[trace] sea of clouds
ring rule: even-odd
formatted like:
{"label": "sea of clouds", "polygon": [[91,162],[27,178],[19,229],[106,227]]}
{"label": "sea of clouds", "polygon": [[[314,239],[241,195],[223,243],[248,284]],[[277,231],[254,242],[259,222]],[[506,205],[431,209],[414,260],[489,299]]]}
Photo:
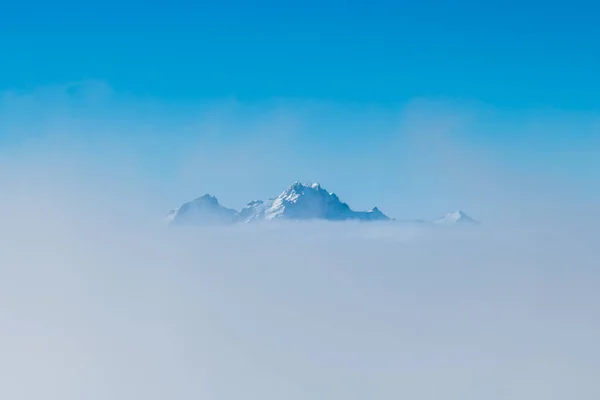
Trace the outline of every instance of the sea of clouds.
{"label": "sea of clouds", "polygon": [[[0,230],[0,398],[13,400],[248,399],[358,399],[472,400],[600,399],[600,345],[600,282],[597,213],[586,203],[521,191],[522,196],[546,199],[545,207],[570,211],[528,223],[497,219],[477,226],[438,228],[397,224],[306,223],[266,224],[194,229],[172,229],[162,225],[160,212],[152,219],[141,204],[152,203],[148,182],[131,183],[132,169],[111,166],[109,173],[87,168],[36,139],[0,159],[0,206],[3,211]],[[519,193],[498,187],[495,193],[504,192],[510,210]]]}

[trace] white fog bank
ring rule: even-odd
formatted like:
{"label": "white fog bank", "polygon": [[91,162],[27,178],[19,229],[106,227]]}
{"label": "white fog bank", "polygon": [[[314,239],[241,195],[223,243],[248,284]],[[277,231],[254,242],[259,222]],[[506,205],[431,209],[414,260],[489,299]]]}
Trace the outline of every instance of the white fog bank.
{"label": "white fog bank", "polygon": [[468,229],[421,229],[382,224],[284,224],[205,229],[185,229],[113,224],[78,218],[62,224],[7,223],[0,234],[3,249],[0,255],[0,350],[1,398],[28,399],[323,399],[597,399],[600,394],[597,373],[600,369],[600,321],[598,253],[593,231],[525,230],[479,226]]}

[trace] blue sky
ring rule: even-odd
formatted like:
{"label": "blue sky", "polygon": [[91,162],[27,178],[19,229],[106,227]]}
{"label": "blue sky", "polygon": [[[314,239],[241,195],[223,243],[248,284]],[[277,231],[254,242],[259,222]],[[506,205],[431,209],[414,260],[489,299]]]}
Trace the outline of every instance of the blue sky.
{"label": "blue sky", "polygon": [[2,59],[1,88],[27,87],[88,79],[104,79],[117,89],[177,101],[230,96],[252,100],[275,97],[303,97],[378,103],[405,101],[414,97],[431,96],[467,97],[506,107],[594,108],[599,106],[600,32],[596,19],[598,7],[592,3],[570,2],[431,1],[413,2],[372,1],[284,2],[275,1],[165,2],[119,2],[110,0],[93,4],[64,0],[50,3],[38,1],[4,2],[0,11],[0,52]]}
{"label": "blue sky", "polygon": [[[28,153],[33,143],[52,143],[52,149],[78,155],[96,169],[102,169],[115,153],[132,163],[144,178],[172,193],[169,204],[211,190],[235,207],[252,197],[272,196],[292,179],[319,180],[358,208],[377,204],[410,216],[470,207],[483,214],[480,194],[473,188],[458,190],[456,181],[488,182],[486,175],[473,176],[473,171],[502,168],[502,177],[543,174],[549,182],[558,177],[597,192],[600,107],[600,26],[595,19],[599,7],[589,2],[441,2],[273,2],[101,2],[90,4],[72,1],[44,2],[30,1],[0,5],[0,92],[4,93],[0,111],[0,141],[6,154]],[[210,165],[222,174],[205,174]],[[354,185],[359,178],[369,190]]]}

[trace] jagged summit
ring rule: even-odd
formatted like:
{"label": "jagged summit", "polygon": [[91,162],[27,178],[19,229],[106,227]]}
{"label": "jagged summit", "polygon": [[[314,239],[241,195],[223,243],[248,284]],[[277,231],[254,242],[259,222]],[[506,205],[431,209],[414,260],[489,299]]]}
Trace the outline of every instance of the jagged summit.
{"label": "jagged summit", "polygon": [[475,220],[462,211],[458,210],[447,214],[443,217],[432,222],[437,223],[451,224],[454,223],[469,223],[474,224],[479,222]]}
{"label": "jagged summit", "polygon": [[218,224],[230,222],[232,217],[237,211],[223,207],[219,204],[218,200],[214,195],[206,194],[183,204],[169,213],[166,219],[169,224],[178,225],[193,225]]}
{"label": "jagged summit", "polygon": [[[254,200],[249,202],[239,211],[223,207],[215,196],[207,194],[190,201],[171,211],[167,217],[167,222],[174,225],[201,225],[221,223],[247,223],[259,221],[286,220],[311,220],[344,221],[348,220],[363,221],[388,221],[392,220],[376,207],[366,211],[354,211],[334,193],[326,190],[318,183],[304,183],[297,181],[289,186],[277,196],[266,200]],[[459,209],[458,211],[446,214],[443,218],[428,222],[438,224],[477,224],[478,222]],[[426,223],[428,221],[416,220],[408,222]]]}
{"label": "jagged summit", "polygon": [[214,196],[210,194],[206,194],[204,195],[199,197],[193,200],[193,202],[199,202],[197,203],[204,202],[207,204],[218,204],[218,199]]}
{"label": "jagged summit", "polygon": [[191,201],[172,211],[167,218],[168,222],[175,224],[187,223],[194,224],[205,219],[220,220],[231,222],[250,222],[264,220],[326,220],[335,221],[350,220],[373,221],[390,219],[376,207],[369,211],[354,211],[348,205],[340,200],[337,195],[326,190],[318,183],[303,183],[297,180],[276,197],[266,200],[253,200],[239,211],[231,210],[220,205],[215,197],[208,194]]}
{"label": "jagged summit", "polygon": [[346,203],[341,202],[335,194],[323,189],[319,183],[302,183],[298,181],[291,185],[272,201],[269,207],[265,211],[265,219],[271,220],[276,219],[294,219],[298,220],[311,219],[340,220],[351,219],[355,217],[354,213]]}
{"label": "jagged summit", "polygon": [[373,208],[366,213],[370,215],[374,218],[380,217],[382,219],[390,219],[377,208],[379,207],[375,207]]}
{"label": "jagged summit", "polygon": [[294,201],[304,194],[313,192],[326,194],[331,195],[333,194],[324,190],[319,183],[301,183],[300,181],[296,181],[280,194],[277,198],[285,199],[289,201]]}

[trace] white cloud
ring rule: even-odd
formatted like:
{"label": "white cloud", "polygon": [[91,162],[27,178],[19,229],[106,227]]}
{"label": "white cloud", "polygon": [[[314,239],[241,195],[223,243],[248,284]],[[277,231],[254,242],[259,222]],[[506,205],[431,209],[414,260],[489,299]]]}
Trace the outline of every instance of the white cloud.
{"label": "white cloud", "polygon": [[[147,140],[133,135],[121,143],[113,138],[95,142],[100,155],[89,162],[90,149],[72,142],[37,138],[6,151],[0,163],[0,206],[4,211],[0,226],[0,376],[0,397],[10,399],[260,399],[507,399],[597,399],[600,393],[596,377],[600,362],[598,346],[600,303],[595,226],[598,215],[579,195],[554,196],[563,186],[532,185],[479,153],[479,157],[448,135],[437,136],[444,151],[453,151],[448,165],[457,167],[452,175],[471,184],[472,196],[482,195],[475,187],[487,187],[478,206],[490,205],[489,215],[533,209],[538,199],[544,200],[541,210],[563,210],[532,222],[516,224],[497,218],[472,229],[417,229],[392,225],[322,224],[261,225],[209,230],[169,230],[159,226],[162,180],[152,180],[131,146]],[[238,154],[257,137],[252,134],[235,145],[222,144],[215,153],[202,152],[216,171],[226,165],[248,168],[235,162]],[[303,118],[272,119],[259,112],[263,118],[248,117],[254,133],[289,124],[303,132]],[[266,167],[277,160],[260,150],[268,135],[255,148]],[[83,120],[78,126],[100,134],[106,126]],[[310,171],[320,171],[329,159],[315,164]],[[510,184],[491,176],[517,177]],[[428,155],[417,146],[415,155]],[[117,126],[136,126],[131,120]],[[284,138],[279,149],[291,143]],[[95,163],[103,158],[109,165]]]}
{"label": "white cloud", "polygon": [[600,333],[597,260],[600,255],[593,244],[594,230],[535,227],[516,229],[483,225],[467,230],[402,228],[391,225],[339,224],[304,224],[249,226],[211,230],[172,230],[120,219],[128,210],[108,208],[79,186],[35,194],[22,187],[21,197],[3,196],[3,209],[10,210],[3,223],[0,239],[3,245],[0,261],[2,310],[0,314],[0,370],[5,379],[0,396],[13,399],[197,398],[226,399],[325,398],[504,399],[560,399],[570,396],[593,400],[600,394],[595,375],[600,359],[595,342]]}

